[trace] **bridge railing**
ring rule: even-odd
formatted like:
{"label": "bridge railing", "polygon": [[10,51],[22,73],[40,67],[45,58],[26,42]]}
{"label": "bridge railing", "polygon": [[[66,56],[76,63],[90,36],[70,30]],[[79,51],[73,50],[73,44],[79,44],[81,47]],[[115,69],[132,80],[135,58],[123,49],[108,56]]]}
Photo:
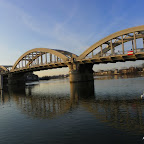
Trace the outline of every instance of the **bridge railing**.
{"label": "bridge railing", "polygon": [[117,51],[113,53],[113,54],[109,52],[110,53],[98,54],[92,56],[92,55],[87,56],[86,58],[90,59],[88,58],[94,58],[99,57],[97,58],[101,57],[114,56],[119,55],[128,54],[128,52],[132,51],[134,55],[136,53],[144,52],[144,48],[137,48],[137,49],[133,51],[134,50],[130,50],[124,51],[124,54],[123,51]]}

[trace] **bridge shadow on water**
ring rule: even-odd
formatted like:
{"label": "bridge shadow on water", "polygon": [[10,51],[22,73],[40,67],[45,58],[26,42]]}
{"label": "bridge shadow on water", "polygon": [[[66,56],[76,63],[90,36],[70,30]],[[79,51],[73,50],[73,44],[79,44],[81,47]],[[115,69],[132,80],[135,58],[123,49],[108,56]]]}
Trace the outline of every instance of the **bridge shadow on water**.
{"label": "bridge shadow on water", "polygon": [[97,97],[94,91],[94,83],[92,82],[87,82],[85,83],[73,83],[68,85],[67,87],[69,90],[69,94],[64,95],[60,93],[58,95],[54,93],[47,94],[43,94],[39,91],[38,90],[39,84],[31,85],[24,87],[18,88],[17,86],[16,88],[8,87],[8,91],[1,91],[1,103],[5,104],[7,101],[11,101],[12,98],[14,102],[15,102],[19,110],[24,114],[29,116],[30,117],[38,119],[51,119],[58,118],[61,116],[68,114],[68,113],[73,111],[80,107],[81,107],[86,111],[91,114],[98,120],[102,123],[106,123],[108,126],[137,134],[143,134],[144,132],[144,101],[140,99],[123,99],[125,100],[119,99],[97,99]]}

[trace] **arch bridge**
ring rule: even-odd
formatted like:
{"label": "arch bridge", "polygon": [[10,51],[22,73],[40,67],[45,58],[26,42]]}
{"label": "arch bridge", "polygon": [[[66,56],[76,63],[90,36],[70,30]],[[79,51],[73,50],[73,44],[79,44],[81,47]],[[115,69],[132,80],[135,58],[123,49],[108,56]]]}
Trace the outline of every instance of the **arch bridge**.
{"label": "arch bridge", "polygon": [[[91,46],[85,51],[77,58],[77,61],[80,61],[87,62],[88,60],[93,62],[94,63],[105,63],[112,62],[125,61],[132,60],[143,59],[144,45],[144,25],[140,26],[139,26],[126,29],[112,34],[102,39]],[[141,47],[138,47],[137,44],[141,43]],[[133,53],[128,53],[130,51]]]}
{"label": "arch bridge", "polygon": [[93,80],[93,71],[92,69],[94,64],[107,63],[112,63],[129,61],[142,60],[144,59],[144,25],[140,26],[139,26],[126,29],[112,34],[102,39],[91,46],[86,50],[79,56],[70,52],[62,50],[54,49],[42,48],[38,48],[32,49],[28,51],[18,58],[18,59],[13,66],[0,66],[0,74],[3,75],[8,75],[8,79],[12,79],[9,81],[14,81],[14,79],[20,79],[24,73],[31,71],[35,71],[49,69],[64,67],[69,67],[70,81],[70,82],[74,82],[85,81]]}
{"label": "arch bridge", "polygon": [[36,48],[31,50],[30,50],[25,53],[21,56],[20,57],[15,63],[10,71],[10,72],[15,73],[23,72],[28,71],[34,71],[46,69],[49,69],[61,67],[66,67],[69,62],[77,57],[78,56],[74,54],[66,51],[53,49],[43,48]]}

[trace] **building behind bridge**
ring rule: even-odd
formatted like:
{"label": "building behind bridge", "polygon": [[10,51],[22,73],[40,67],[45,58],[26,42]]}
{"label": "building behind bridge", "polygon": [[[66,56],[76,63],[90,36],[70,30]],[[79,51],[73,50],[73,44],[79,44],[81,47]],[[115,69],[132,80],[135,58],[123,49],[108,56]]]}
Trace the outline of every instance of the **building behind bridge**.
{"label": "building behind bridge", "polygon": [[140,73],[144,74],[144,68],[142,67],[129,67],[131,68],[123,69],[117,70],[119,69],[111,70],[105,70],[107,71],[101,70],[97,72],[94,72],[94,76],[98,76],[113,75],[118,75],[133,74],[142,74]]}

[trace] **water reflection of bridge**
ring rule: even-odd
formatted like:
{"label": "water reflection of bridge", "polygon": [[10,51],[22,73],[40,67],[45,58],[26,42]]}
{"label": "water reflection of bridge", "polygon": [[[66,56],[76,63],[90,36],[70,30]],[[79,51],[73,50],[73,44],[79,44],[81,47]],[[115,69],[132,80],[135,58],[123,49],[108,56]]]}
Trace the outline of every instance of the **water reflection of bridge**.
{"label": "water reflection of bridge", "polygon": [[92,84],[93,83],[86,83],[82,85],[78,84],[73,84],[69,85],[71,86],[70,92],[71,90],[71,95],[62,97],[63,96],[55,95],[48,96],[46,95],[41,95],[40,93],[36,95],[33,95],[32,88],[28,87],[29,92],[27,94],[22,92],[23,93],[13,92],[12,91],[8,94],[11,96],[2,96],[2,92],[1,95],[1,102],[2,100],[4,104],[5,103],[11,99],[15,102],[18,107],[22,112],[22,113],[34,118],[49,119],[66,114],[73,111],[74,110],[78,107],[81,106],[87,111],[91,113],[98,119],[102,122],[106,123],[112,127],[130,131],[134,131],[142,133],[144,132],[144,104],[142,100],[141,99],[119,100],[111,100],[113,99],[105,100],[101,99],[101,100],[95,98],[94,95],[94,88]]}
{"label": "water reflection of bridge", "polygon": [[141,133],[143,133],[144,131],[144,109],[143,111],[144,106],[143,102],[140,100],[129,100],[127,101],[123,100],[117,101],[111,100],[113,101],[107,100],[103,100],[105,101],[98,101],[92,102],[92,101],[88,103],[86,102],[82,102],[82,106],[91,113],[94,114],[95,117],[103,122],[109,123],[107,124],[113,127],[121,129],[128,131],[135,131],[137,134],[137,131]]}

